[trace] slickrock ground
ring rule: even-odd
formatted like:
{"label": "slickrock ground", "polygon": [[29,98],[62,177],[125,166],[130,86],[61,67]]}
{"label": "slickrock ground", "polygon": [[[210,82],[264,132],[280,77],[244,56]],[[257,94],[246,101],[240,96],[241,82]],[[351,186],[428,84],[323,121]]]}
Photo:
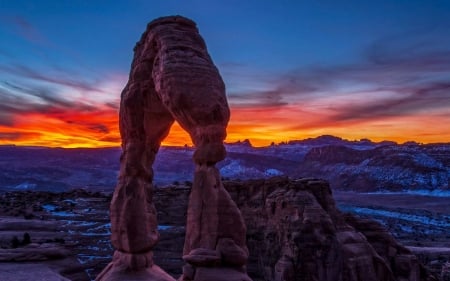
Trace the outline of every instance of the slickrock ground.
{"label": "slickrock ground", "polygon": [[[290,181],[282,177],[265,180],[231,181],[223,183],[241,210],[248,227],[247,238],[250,254],[247,271],[253,280],[277,280],[276,276],[285,275],[286,280],[304,280],[292,276],[292,266],[304,273],[336,270],[336,261],[344,261],[357,251],[372,249],[361,253],[362,257],[373,254],[382,266],[390,265],[396,280],[413,280],[407,275],[418,270],[424,272],[416,263],[420,260],[439,276],[449,259],[450,238],[445,236],[446,225],[428,224],[427,235],[423,235],[424,224],[390,217],[386,227],[409,246],[414,246],[413,252],[418,254],[418,260],[411,256],[409,250],[398,244],[379,224],[349,215],[342,216],[335,208],[325,182],[309,179]],[[57,272],[71,280],[84,281],[93,279],[110,260],[113,251],[109,242],[109,225],[108,210],[110,195],[79,190],[66,193],[28,192],[13,192],[0,194],[0,260],[0,276],[7,276],[15,266],[23,266],[27,272]],[[190,191],[189,186],[180,185],[155,190],[155,204],[158,211],[159,230],[161,235],[160,241],[154,251],[155,259],[162,268],[175,277],[179,276],[184,263],[181,258],[184,243],[187,200]],[[386,196],[379,205],[364,196],[354,196],[354,202],[348,194],[338,194],[338,203],[348,207],[350,203],[355,207],[376,208],[387,211],[389,200]],[[12,239],[15,235],[21,244],[25,232],[29,233],[32,244],[27,246],[19,245],[18,250],[11,249]],[[370,263],[365,258],[351,261],[355,264],[354,272],[362,273],[361,268],[370,268]],[[61,255],[38,255],[38,246],[49,247]],[[409,216],[425,216],[424,210],[419,210],[419,202],[409,210]],[[429,211],[428,218],[432,221],[447,222],[438,213]],[[21,253],[13,262],[4,262],[12,253]],[[344,266],[349,262],[341,264],[341,274],[352,271]],[[397,227],[408,224],[412,232]],[[34,257],[32,261],[16,263],[18,259],[28,259]],[[375,219],[386,222],[381,216],[375,214]],[[318,280],[338,280],[326,278],[322,274]],[[328,257],[322,265],[318,261],[323,257]],[[436,205],[437,210],[442,210],[442,206]],[[363,242],[362,233],[368,242]],[[429,206],[430,200],[423,205]],[[349,278],[341,280],[358,280]],[[399,198],[390,201],[398,202]]]}
{"label": "slickrock ground", "polygon": [[0,280],[5,281],[27,281],[31,280],[36,281],[69,281],[69,279],[65,278],[60,275],[56,273],[47,266],[40,264],[30,264],[26,263],[22,264],[16,263],[2,263],[0,266]]}

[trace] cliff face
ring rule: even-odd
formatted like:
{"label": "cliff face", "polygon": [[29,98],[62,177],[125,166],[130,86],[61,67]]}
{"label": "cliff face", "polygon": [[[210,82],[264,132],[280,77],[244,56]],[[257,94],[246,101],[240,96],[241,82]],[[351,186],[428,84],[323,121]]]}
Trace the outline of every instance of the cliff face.
{"label": "cliff face", "polygon": [[[225,181],[224,186],[240,209],[247,227],[247,244],[249,251],[247,270],[249,275],[253,280],[296,281],[427,281],[435,280],[424,268],[410,250],[399,244],[385,228],[377,222],[342,213],[336,206],[328,182],[315,179],[303,179],[291,180],[285,177],[276,177],[268,179],[241,181]],[[177,188],[160,189],[155,192],[157,206],[165,206],[165,212],[158,215],[160,223],[184,225],[184,216],[189,189],[179,187]]]}
{"label": "cliff face", "polygon": [[374,221],[365,220],[340,212],[336,207],[329,184],[325,181],[313,179],[290,180],[286,178],[273,178],[266,180],[257,180],[242,182],[226,182],[225,186],[239,207],[247,225],[247,241],[250,254],[248,272],[255,280],[296,281],[302,280],[333,281],[380,281],[406,281],[433,280],[419,263],[416,257],[407,249],[401,245],[380,225]]}

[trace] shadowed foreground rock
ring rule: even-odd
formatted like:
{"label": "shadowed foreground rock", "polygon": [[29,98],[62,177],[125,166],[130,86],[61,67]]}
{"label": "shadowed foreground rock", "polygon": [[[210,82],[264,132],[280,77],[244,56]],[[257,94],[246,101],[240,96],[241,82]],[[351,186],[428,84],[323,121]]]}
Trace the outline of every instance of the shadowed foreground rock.
{"label": "shadowed foreground rock", "polygon": [[401,245],[377,222],[341,213],[336,207],[329,184],[325,181],[314,179],[290,180],[286,178],[273,178],[268,180],[254,180],[242,182],[226,182],[226,188],[239,207],[248,227],[247,242],[250,252],[248,267],[249,275],[256,280],[295,281],[428,281],[435,280],[418,261],[417,257],[409,250]]}
{"label": "shadowed foreground rock", "polygon": [[[242,181],[226,181],[222,184],[240,209],[247,225],[249,256],[247,267],[249,275],[255,281],[279,280],[280,276],[288,280],[330,280],[330,275],[323,272],[334,272],[337,280],[421,280],[432,280],[428,273],[417,261],[415,256],[393,239],[383,226],[374,221],[339,212],[334,205],[327,182],[313,179],[290,180],[282,177],[278,178]],[[83,269],[94,269],[97,274],[100,267],[99,260],[104,267],[104,257],[109,254],[109,243],[104,242],[107,220],[106,208],[109,196],[77,191],[63,194],[22,191],[0,194],[0,243],[3,248],[0,252],[0,280],[19,280],[23,275],[43,280],[49,269],[72,280],[91,280],[84,274]],[[181,256],[185,235],[186,213],[191,188],[180,184],[165,188],[155,189],[154,198],[160,225],[169,227],[161,231],[161,239],[153,250],[158,264],[173,276],[180,276],[183,263]],[[446,240],[444,247],[408,247],[439,276],[444,280],[448,279],[450,251]],[[33,220],[20,218],[24,213],[17,212],[27,207],[31,202],[36,210],[41,206],[52,204],[71,215],[70,220],[55,213],[51,214],[44,210],[33,212],[36,216],[44,219]],[[14,249],[9,248],[11,235],[19,236],[26,230],[31,234],[32,244]],[[65,247],[61,244],[52,246],[44,241],[61,237],[65,239]],[[64,257],[72,251],[77,252],[79,261],[90,262],[80,265],[75,257]],[[429,225],[430,237],[439,229]],[[16,276],[14,267],[18,270],[23,266],[25,270]],[[10,212],[15,213],[15,217],[2,217]],[[294,270],[282,275],[287,266]],[[378,271],[370,270],[377,264],[381,265]],[[382,272],[387,273],[386,279],[380,278]],[[205,275],[213,270],[203,269]],[[438,259],[442,266],[436,267]],[[49,280],[55,276],[48,273]],[[415,238],[412,234],[406,241]],[[320,214],[314,219],[313,213]],[[31,261],[35,266],[28,266]]]}
{"label": "shadowed foreground rock", "polygon": [[225,86],[207,51],[206,46],[195,25],[191,20],[178,16],[157,19],[151,22],[134,49],[134,57],[128,82],[122,93],[120,111],[120,129],[122,140],[121,170],[110,208],[112,243],[116,249],[113,260],[97,278],[97,280],[175,280],[154,264],[152,250],[159,238],[157,229],[156,210],[153,203],[152,166],[161,142],[167,135],[171,126],[175,120],[189,133],[196,148],[193,158],[196,168],[188,209],[185,244],[183,258],[186,262],[181,280],[218,280],[239,281],[250,280],[245,273],[245,266],[248,256],[245,238],[246,229],[239,210],[222,185],[220,175],[215,164],[225,158],[226,152],[223,144],[230,115],[225,93]]}
{"label": "shadowed foreground rock", "polygon": [[[321,180],[310,178],[292,180],[285,177],[274,177],[276,178],[241,181],[224,181],[223,185],[239,208],[247,226],[247,244],[249,251],[247,266],[248,275],[255,281],[335,281],[364,281],[368,280],[379,281],[426,281],[436,280],[419,262],[417,258],[410,250],[398,243],[388,231],[378,222],[343,213],[336,207],[328,182]],[[160,211],[164,205],[164,215],[160,215],[162,224],[184,225],[183,206],[187,205],[190,188],[178,186],[156,190],[156,203]],[[174,260],[167,259],[161,266],[169,269]],[[171,246],[159,249],[162,253]],[[177,249],[183,248],[180,241]],[[173,243],[180,240],[172,239]],[[184,236],[183,231],[178,236]]]}

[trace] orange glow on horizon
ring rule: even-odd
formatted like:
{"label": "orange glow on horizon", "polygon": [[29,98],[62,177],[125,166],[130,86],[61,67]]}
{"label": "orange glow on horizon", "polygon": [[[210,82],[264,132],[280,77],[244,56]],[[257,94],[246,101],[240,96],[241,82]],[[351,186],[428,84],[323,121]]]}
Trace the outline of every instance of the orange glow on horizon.
{"label": "orange glow on horizon", "polygon": [[[298,107],[292,106],[281,109],[277,107],[245,108],[232,108],[232,116],[227,130],[228,134],[226,142],[232,142],[249,139],[254,146],[266,146],[270,144],[302,139],[328,134],[351,140],[356,140],[366,138],[376,141],[389,140],[401,143],[408,141],[414,141],[422,143],[449,142],[450,138],[450,132],[447,126],[450,122],[450,117],[443,115],[418,115],[369,120],[357,120],[342,122],[333,121],[325,112],[307,112]],[[43,114],[32,113],[22,115],[13,120],[14,126],[0,125],[0,145],[42,146],[71,148],[80,147],[115,147],[120,146],[120,136],[118,128],[118,113],[110,108],[93,112],[85,113],[71,112]],[[175,122],[169,135],[164,141],[163,145],[177,146],[192,145],[189,135]]]}

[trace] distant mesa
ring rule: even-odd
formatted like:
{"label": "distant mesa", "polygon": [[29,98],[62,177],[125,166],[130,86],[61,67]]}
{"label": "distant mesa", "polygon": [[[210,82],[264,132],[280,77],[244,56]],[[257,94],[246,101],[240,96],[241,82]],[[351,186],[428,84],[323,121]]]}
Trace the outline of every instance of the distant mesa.
{"label": "distant mesa", "polygon": [[366,138],[358,140],[348,140],[338,137],[330,135],[322,135],[315,138],[310,138],[302,140],[295,140],[287,142],[287,144],[294,145],[294,144],[311,145],[378,145],[376,146],[385,145],[397,145],[397,143],[392,141],[388,141],[374,142]]}
{"label": "distant mesa", "polygon": [[230,146],[238,146],[249,147],[253,147],[249,139],[246,139],[242,141],[240,140],[239,140],[235,142],[226,142],[225,145]]}
{"label": "distant mesa", "polygon": [[[311,146],[330,145],[367,145],[374,146],[393,145],[397,145],[397,143],[393,141],[383,140],[385,141],[375,142],[369,139],[365,138],[358,140],[349,140],[338,137],[331,135],[322,135],[317,137],[298,140],[294,140],[286,141],[278,143],[273,142],[268,146],[297,145],[307,145]],[[251,141],[248,139],[242,140],[244,141],[239,140],[235,142],[227,142],[226,145],[231,146],[245,146],[252,147]],[[413,141],[409,141],[404,143],[404,145],[410,145],[419,144]]]}

